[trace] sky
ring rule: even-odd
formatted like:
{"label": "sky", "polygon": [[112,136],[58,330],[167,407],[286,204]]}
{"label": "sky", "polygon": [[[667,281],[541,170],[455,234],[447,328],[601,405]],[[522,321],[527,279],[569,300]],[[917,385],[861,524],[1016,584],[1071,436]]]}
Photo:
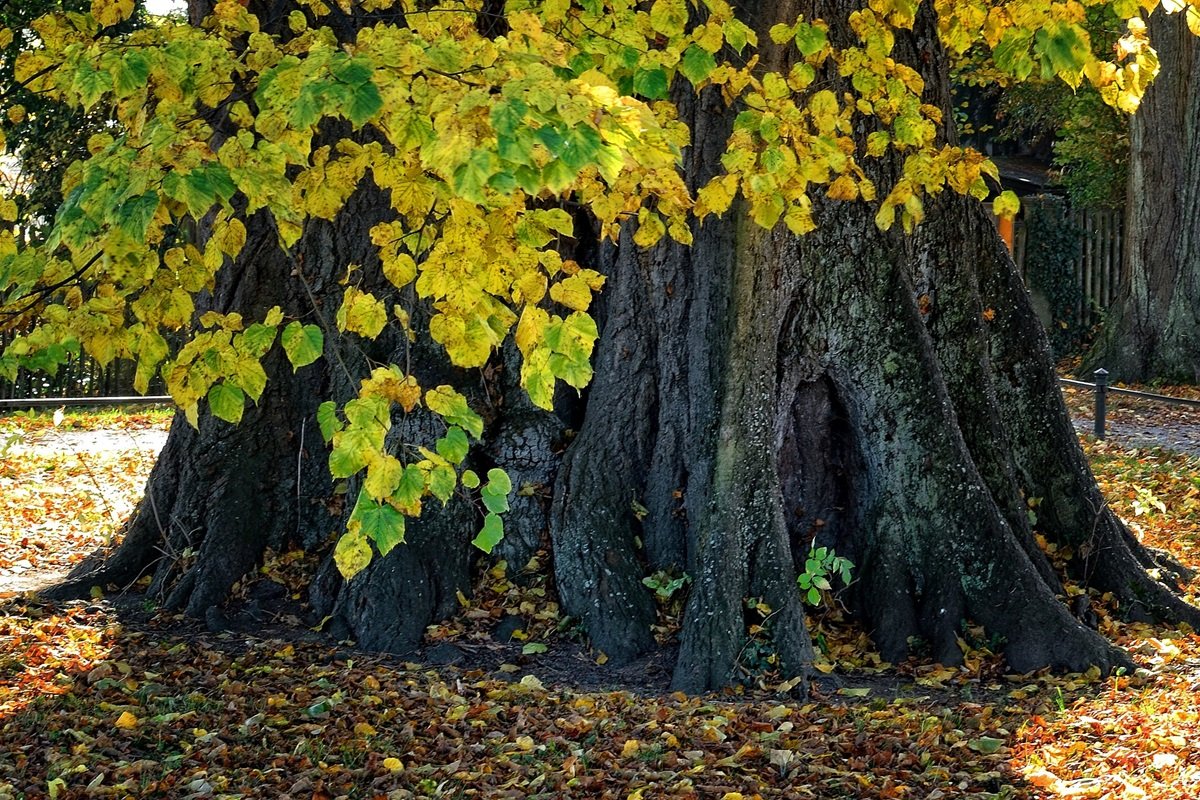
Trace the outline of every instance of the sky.
{"label": "sky", "polygon": [[186,5],[185,0],[146,0],[146,7],[149,13],[157,15],[163,15],[178,10],[182,10]]}

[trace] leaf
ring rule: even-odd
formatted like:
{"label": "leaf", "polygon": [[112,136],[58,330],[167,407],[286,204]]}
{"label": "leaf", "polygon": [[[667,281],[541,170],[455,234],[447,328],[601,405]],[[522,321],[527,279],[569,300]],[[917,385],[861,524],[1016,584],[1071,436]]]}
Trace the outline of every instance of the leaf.
{"label": "leaf", "polygon": [[352,526],[375,543],[381,555],[385,556],[397,545],[405,540],[405,516],[388,503],[380,503],[370,497],[365,490],[360,494],[351,516],[348,521],[348,529]]}
{"label": "leaf", "polygon": [[827,33],[823,27],[808,24],[801,21],[797,23],[796,31],[794,39],[797,46],[803,56],[810,57],[821,51],[827,44]]}
{"label": "leaf", "polygon": [[691,45],[684,52],[680,62],[679,71],[694,85],[699,85],[715,70],[717,65],[713,55],[697,45]]}
{"label": "leaf", "polygon": [[972,740],[969,744],[970,749],[983,754],[988,755],[996,753],[1004,744],[1004,740],[985,736]]}
{"label": "leaf", "polygon": [[1015,193],[1010,190],[1004,190],[993,202],[993,212],[999,217],[1006,219],[1014,219],[1020,208],[1020,202]]}
{"label": "leaf", "polygon": [[536,642],[528,642],[522,648],[522,655],[533,655],[547,652],[548,648],[544,643]]}
{"label": "leaf", "polygon": [[456,426],[451,426],[446,435],[437,441],[435,448],[439,454],[448,461],[454,464],[460,464],[469,452],[469,442],[466,435],[462,429]]}
{"label": "leaf", "polygon": [[483,526],[480,532],[472,541],[473,545],[484,552],[490,554],[494,548],[504,537],[503,521],[497,513],[490,513],[485,516]]}
{"label": "leaf", "polygon": [[319,427],[324,441],[328,444],[332,439],[334,434],[343,429],[344,425],[343,421],[338,417],[336,404],[331,401],[324,401],[318,407],[316,415]]}
{"label": "leaf", "polygon": [[139,724],[139,720],[135,715],[128,711],[123,711],[114,723],[114,726],[119,729],[128,730],[136,728]]}
{"label": "leaf", "polygon": [[366,536],[360,533],[353,533],[347,532],[340,537],[335,547],[334,554],[334,561],[339,571],[345,579],[349,580],[364,569],[370,562],[372,557],[371,550]]}
{"label": "leaf", "polygon": [[294,372],[300,368],[316,361],[322,356],[324,344],[322,331],[318,326],[310,324],[304,325],[297,321],[293,321],[285,327],[281,336],[281,343],[287,356],[293,367]]}
{"label": "leaf", "polygon": [[471,409],[467,403],[466,398],[448,385],[442,385],[425,392],[425,404],[430,410],[439,415],[449,424],[459,426],[471,434],[474,438],[478,439],[482,436],[483,428],[483,419]]}
{"label": "leaf", "polygon": [[494,514],[500,514],[509,510],[508,496],[512,489],[511,481],[503,470],[495,468],[488,471],[488,482],[481,490],[481,499],[488,510]]}
{"label": "leaf", "polygon": [[375,296],[351,286],[346,288],[342,304],[337,312],[336,319],[339,330],[353,332],[370,339],[375,339],[382,331],[387,322],[388,316],[386,306]]}
{"label": "leaf", "polygon": [[666,99],[668,92],[668,80],[666,71],[661,66],[648,69],[642,69],[635,73],[633,87],[635,92],[651,100],[657,100]]}
{"label": "leaf", "polygon": [[207,396],[210,409],[215,416],[221,419],[234,424],[239,423],[243,415],[245,403],[245,395],[241,389],[228,382],[222,382],[213,385],[210,389]]}

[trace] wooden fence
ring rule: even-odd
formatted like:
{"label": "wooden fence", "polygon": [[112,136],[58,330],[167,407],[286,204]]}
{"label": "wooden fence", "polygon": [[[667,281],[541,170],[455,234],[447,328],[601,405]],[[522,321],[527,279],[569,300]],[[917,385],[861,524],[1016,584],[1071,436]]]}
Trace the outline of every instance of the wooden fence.
{"label": "wooden fence", "polygon": [[[1123,244],[1124,224],[1122,211],[1106,210],[1068,209],[1065,218],[1078,230],[1080,239],[1080,254],[1074,261],[1074,273],[1079,292],[1075,317],[1085,331],[1101,322],[1105,310],[1114,302],[1123,273]],[[1063,201],[1053,198],[1023,198],[1022,203],[1024,213],[1014,228],[1013,258],[1022,277],[1027,278],[1026,261],[1028,233],[1025,221],[1038,207]]]}

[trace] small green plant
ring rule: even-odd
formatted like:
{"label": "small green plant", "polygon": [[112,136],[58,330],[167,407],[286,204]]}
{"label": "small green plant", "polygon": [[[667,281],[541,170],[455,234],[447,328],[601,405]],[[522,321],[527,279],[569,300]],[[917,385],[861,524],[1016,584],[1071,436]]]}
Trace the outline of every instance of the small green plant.
{"label": "small green plant", "polygon": [[850,585],[854,564],[848,559],[838,556],[832,549],[825,547],[811,548],[803,570],[797,578],[798,586],[804,594],[804,600],[815,607],[821,603],[821,591],[832,591],[831,579],[836,575],[840,577],[844,585]]}
{"label": "small green plant", "polygon": [[690,576],[684,573],[676,577],[669,572],[661,570],[642,579],[642,584],[653,590],[658,598],[665,601],[669,601],[673,595],[691,581]]}

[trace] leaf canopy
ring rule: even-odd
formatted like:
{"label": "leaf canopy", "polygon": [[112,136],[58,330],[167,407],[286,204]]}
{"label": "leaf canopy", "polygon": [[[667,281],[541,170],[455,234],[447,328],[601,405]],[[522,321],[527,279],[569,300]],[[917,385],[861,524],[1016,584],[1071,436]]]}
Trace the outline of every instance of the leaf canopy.
{"label": "leaf canopy", "polygon": [[[535,404],[550,409],[558,381],[580,390],[590,381],[597,326],[588,311],[605,278],[561,256],[559,242],[582,235],[571,208],[585,209],[608,238],[630,223],[636,244],[647,248],[666,238],[690,245],[696,225],[741,205],[754,222],[802,235],[813,228],[813,200],[872,203],[878,226],[911,229],[922,220],[925,199],[946,190],[983,198],[991,195],[997,169],[979,153],[947,144],[941,109],[924,101],[923,76],[892,56],[896,32],[914,26],[914,0],[875,0],[848,15],[852,41],[834,44],[827,21],[811,18],[774,26],[762,42],[727,0],[599,0],[507,3],[502,36],[483,33],[476,0],[420,4],[407,0],[369,0],[365,11],[401,11],[337,33],[322,2],[301,2],[280,30],[270,30],[239,1],[219,0],[200,27],[169,21],[132,31],[122,25],[133,12],[133,0],[94,0],[88,12],[50,12],[32,23],[12,66],[24,89],[76,108],[110,110],[114,123],[88,140],[89,157],[69,166],[63,203],[45,245],[26,245],[11,226],[0,230],[0,311],[24,332],[0,356],[0,374],[57,364],[80,348],[102,361],[134,359],[141,386],[157,372],[193,422],[203,399],[218,418],[233,422],[265,391],[267,359],[277,342],[296,371],[322,358],[332,337],[376,338],[388,327],[431,337],[457,367],[482,367],[510,334],[521,352],[521,381]],[[423,497],[450,498],[485,422],[458,391],[386,364],[361,381],[358,398],[317,413],[335,478],[364,478],[350,526],[334,554],[347,575],[369,562],[371,541],[384,553],[403,537],[403,515],[419,513]],[[1109,104],[1132,111],[1159,66],[1140,15],[1155,3],[935,0],[941,41],[971,80],[1013,82],[1034,76],[1095,85]],[[370,181],[387,195],[392,215],[369,231],[389,293],[372,294],[350,275],[333,319],[287,319],[277,306],[256,320],[210,313],[195,318],[196,298],[248,253],[246,218],[259,210],[270,214],[278,241],[264,243],[292,255],[308,224],[337,218],[356,189]],[[691,191],[680,166],[690,135],[670,98],[704,89],[740,107],[719,173]],[[394,413],[440,415],[450,432],[404,464],[384,446]],[[474,471],[462,479],[489,512],[477,545],[488,550],[497,543],[511,485],[493,469],[483,485]],[[1127,29],[1113,53],[1096,56],[1083,21],[1089,7],[1107,7]],[[410,290],[433,311],[426,330],[413,331],[399,292]],[[891,186],[875,186],[867,168],[884,157],[903,165]],[[846,77],[852,93],[812,87],[822,73]],[[999,214],[1015,214],[1015,198],[1003,194],[994,204]],[[1199,19],[1200,0],[1166,8]],[[180,234],[202,221],[209,233],[202,241]],[[346,135],[331,145],[320,133],[333,124]],[[869,128],[864,148],[854,135]]]}

